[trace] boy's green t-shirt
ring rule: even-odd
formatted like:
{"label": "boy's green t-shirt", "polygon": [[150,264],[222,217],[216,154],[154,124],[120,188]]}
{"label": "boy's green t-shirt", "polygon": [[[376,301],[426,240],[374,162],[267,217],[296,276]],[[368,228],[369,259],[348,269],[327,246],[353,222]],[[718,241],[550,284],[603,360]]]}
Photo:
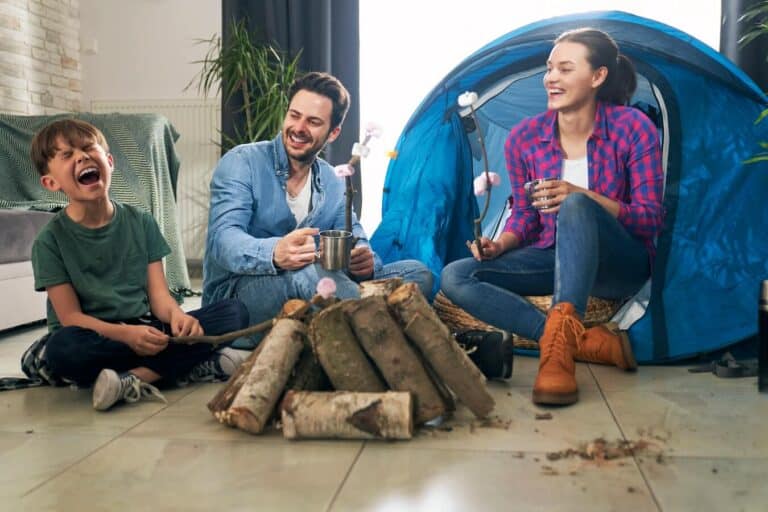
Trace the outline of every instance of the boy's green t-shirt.
{"label": "boy's green t-shirt", "polygon": [[[71,284],[77,294],[83,313],[108,321],[126,320],[140,317],[150,311],[147,289],[147,268],[149,263],[160,260],[171,252],[154,219],[150,214],[129,205],[115,203],[115,214],[108,225],[94,229],[86,228],[72,221],[62,209],[39,233],[32,248],[32,260],[35,290],[42,291],[51,286],[66,283]],[[47,306],[47,320],[49,331],[62,327],[49,300]]]}

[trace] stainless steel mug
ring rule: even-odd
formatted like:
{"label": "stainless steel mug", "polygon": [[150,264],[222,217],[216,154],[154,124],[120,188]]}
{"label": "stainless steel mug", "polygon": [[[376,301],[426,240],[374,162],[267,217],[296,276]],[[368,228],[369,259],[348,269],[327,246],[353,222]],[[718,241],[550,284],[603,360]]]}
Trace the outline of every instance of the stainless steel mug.
{"label": "stainless steel mug", "polygon": [[[532,203],[534,199],[532,195],[535,191],[536,187],[543,182],[548,181],[554,180],[557,178],[540,178],[524,183],[524,189],[528,197],[530,203]],[[549,200],[553,198],[550,196],[545,196],[536,199],[540,200]],[[537,206],[536,208],[540,210],[545,210],[549,208],[548,206]]]}
{"label": "stainless steel mug", "polygon": [[342,230],[327,230],[319,232],[320,240],[320,262],[322,267],[327,270],[336,271],[347,271],[349,264],[350,252],[352,248],[352,233]]}

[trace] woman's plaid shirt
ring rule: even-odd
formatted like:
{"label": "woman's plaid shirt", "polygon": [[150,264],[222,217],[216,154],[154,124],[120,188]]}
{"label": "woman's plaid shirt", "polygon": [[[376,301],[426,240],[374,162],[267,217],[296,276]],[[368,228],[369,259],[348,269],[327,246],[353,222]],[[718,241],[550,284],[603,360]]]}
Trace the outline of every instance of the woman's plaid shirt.
{"label": "woman's plaid shirt", "polygon": [[[662,222],[663,210],[662,204],[663,176],[659,140],[656,127],[642,112],[634,108],[614,105],[598,102],[593,133],[587,142],[589,189],[618,202],[620,206],[618,220],[632,236],[643,242],[652,259],[655,253],[654,240]],[[511,213],[503,231],[515,234],[523,245],[542,248],[551,246],[555,243],[556,214],[541,214],[531,206],[523,188],[524,182],[539,178],[550,177],[560,179],[563,157],[556,134],[557,111],[549,111],[524,120],[512,128],[505,145],[505,154],[512,192],[510,197]]]}

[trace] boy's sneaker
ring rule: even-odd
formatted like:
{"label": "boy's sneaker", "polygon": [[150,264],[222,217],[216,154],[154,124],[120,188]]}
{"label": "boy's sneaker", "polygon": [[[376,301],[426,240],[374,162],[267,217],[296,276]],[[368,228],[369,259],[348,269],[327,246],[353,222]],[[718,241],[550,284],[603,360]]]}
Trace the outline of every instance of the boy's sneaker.
{"label": "boy's sneaker", "polygon": [[469,330],[459,333],[455,337],[457,342],[466,352],[469,357],[488,379],[508,379],[512,376],[513,362],[513,344],[511,338],[506,332],[496,331]]}
{"label": "boy's sneaker", "polygon": [[227,380],[248,357],[251,353],[250,351],[233,349],[228,347],[225,347],[213,353],[210,358],[195,365],[190,372],[188,379],[191,382],[209,382]]}
{"label": "boy's sneaker", "polygon": [[118,402],[123,401],[130,403],[136,402],[145,397],[154,397],[166,403],[166,399],[155,386],[142,381],[135,375],[129,372],[118,374],[113,370],[109,369],[103,369],[99,374],[94,385],[92,398],[94,410],[106,411]]}

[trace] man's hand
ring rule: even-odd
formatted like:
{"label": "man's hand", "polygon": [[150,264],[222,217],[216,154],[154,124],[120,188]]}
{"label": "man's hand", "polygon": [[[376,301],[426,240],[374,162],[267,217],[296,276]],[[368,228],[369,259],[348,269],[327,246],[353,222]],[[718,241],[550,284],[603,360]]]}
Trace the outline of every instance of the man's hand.
{"label": "man's hand", "polygon": [[125,342],[138,356],[153,356],[165,349],[168,343],[168,336],[154,327],[143,325],[123,325],[125,335],[121,337],[121,341]]}
{"label": "man's hand", "polygon": [[368,246],[360,246],[352,249],[350,255],[349,272],[354,276],[360,278],[368,278],[372,277],[374,270],[374,255]]}
{"label": "man's hand", "polygon": [[290,270],[294,270],[302,268],[314,262],[316,253],[315,242],[313,237],[319,233],[318,228],[303,228],[292,231],[279,240],[275,246],[273,259],[276,266],[283,269]]}
{"label": "man's hand", "polygon": [[171,332],[173,336],[200,336],[204,334],[204,332],[197,318],[187,314],[180,308],[172,311],[170,321]]}

